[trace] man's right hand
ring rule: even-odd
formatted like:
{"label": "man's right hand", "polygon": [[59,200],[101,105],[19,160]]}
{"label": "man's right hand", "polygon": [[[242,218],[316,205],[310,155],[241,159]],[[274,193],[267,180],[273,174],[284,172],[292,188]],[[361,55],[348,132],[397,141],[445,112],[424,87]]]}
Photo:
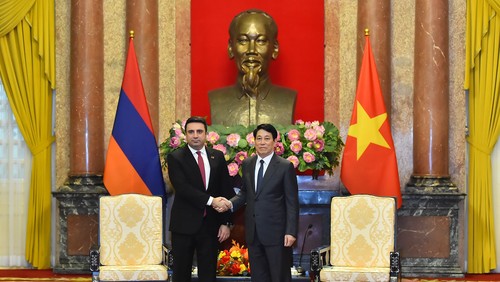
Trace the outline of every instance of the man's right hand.
{"label": "man's right hand", "polygon": [[212,207],[217,211],[221,213],[226,211],[232,208],[232,203],[224,197],[216,197],[212,202]]}

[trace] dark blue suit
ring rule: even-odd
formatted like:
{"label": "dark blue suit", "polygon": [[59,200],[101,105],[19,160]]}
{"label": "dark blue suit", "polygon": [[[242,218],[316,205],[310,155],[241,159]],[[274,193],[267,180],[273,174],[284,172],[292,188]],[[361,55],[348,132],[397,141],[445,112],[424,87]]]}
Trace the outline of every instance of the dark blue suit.
{"label": "dark blue suit", "polygon": [[290,271],[292,250],[284,247],[284,238],[285,234],[291,235],[297,238],[299,209],[298,196],[298,185],[295,170],[291,162],[274,154],[265,173],[262,184],[256,194],[255,189],[255,169],[257,156],[250,157],[244,161],[242,165],[243,178],[241,192],[231,199],[234,211],[246,203],[245,216],[245,235],[249,250],[252,281],[261,282],[273,281],[278,282],[291,281]]}

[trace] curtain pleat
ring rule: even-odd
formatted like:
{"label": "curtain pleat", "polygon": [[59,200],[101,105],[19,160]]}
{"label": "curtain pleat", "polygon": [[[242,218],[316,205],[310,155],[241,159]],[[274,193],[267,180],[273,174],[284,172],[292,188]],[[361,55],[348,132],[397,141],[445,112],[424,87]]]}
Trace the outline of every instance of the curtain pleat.
{"label": "curtain pleat", "polygon": [[40,269],[50,268],[51,241],[51,145],[54,140],[52,133],[52,91],[55,85],[55,51],[54,28],[54,0],[28,1],[0,1],[0,48],[0,75],[12,109],[21,132],[33,156],[31,178],[26,245],[26,260],[34,266]]}
{"label": "curtain pleat", "polygon": [[2,0],[0,3],[0,37],[4,36],[17,26],[19,23],[32,7],[36,0],[26,0],[22,1],[16,0]]}
{"label": "curtain pleat", "polygon": [[500,34],[500,20],[498,16],[500,4],[500,0],[467,0],[467,32],[466,36],[465,89],[469,90],[469,121],[470,133],[468,140],[470,151],[469,163],[468,240],[468,273],[487,273],[496,268],[496,252],[493,211],[492,196],[492,184],[491,153],[498,139],[500,131],[500,66],[499,62],[500,48],[499,40]]}

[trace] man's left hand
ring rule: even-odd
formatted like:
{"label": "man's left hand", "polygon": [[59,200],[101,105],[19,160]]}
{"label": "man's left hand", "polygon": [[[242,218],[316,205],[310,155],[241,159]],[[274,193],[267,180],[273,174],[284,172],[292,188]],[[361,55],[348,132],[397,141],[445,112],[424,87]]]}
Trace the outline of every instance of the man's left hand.
{"label": "man's left hand", "polygon": [[285,235],[284,240],[284,246],[287,247],[291,247],[294,243],[296,240],[296,238],[294,236],[290,235],[286,234],[288,235]]}
{"label": "man's left hand", "polygon": [[230,234],[230,230],[229,226],[225,225],[221,225],[218,232],[218,238],[219,242],[222,242],[229,238]]}

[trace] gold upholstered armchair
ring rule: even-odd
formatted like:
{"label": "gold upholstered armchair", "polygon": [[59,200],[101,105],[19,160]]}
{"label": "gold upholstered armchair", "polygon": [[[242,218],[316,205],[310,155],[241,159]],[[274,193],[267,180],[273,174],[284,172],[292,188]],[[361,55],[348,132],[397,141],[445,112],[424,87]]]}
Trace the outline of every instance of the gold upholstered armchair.
{"label": "gold upholstered armchair", "polygon": [[313,281],[398,281],[400,277],[400,260],[399,253],[395,251],[396,241],[396,198],[367,195],[354,195],[342,197],[333,197],[331,203],[331,238],[330,245],[311,250],[310,264],[311,268],[310,274]]}
{"label": "gold upholstered armchair", "polygon": [[90,268],[93,274],[93,281],[166,281],[168,277],[167,256],[166,249],[163,244],[163,221],[162,198],[157,196],[149,196],[137,194],[124,194],[113,196],[102,196],[99,201],[99,249],[90,251]]}

